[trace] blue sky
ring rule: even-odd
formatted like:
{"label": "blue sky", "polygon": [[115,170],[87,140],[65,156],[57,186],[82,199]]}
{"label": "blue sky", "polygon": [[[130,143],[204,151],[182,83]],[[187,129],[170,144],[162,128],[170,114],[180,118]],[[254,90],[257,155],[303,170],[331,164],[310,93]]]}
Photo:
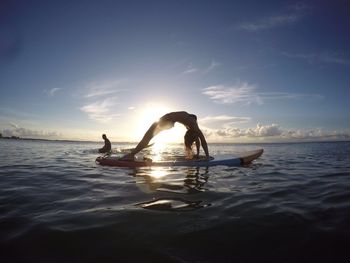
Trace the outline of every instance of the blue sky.
{"label": "blue sky", "polygon": [[[231,142],[350,139],[349,99],[350,95],[350,48],[349,16],[350,6],[344,1],[297,1],[175,1],[4,1],[0,6],[0,130],[3,135],[56,139],[100,140],[101,133],[106,133],[114,141],[137,141],[152,122],[168,111],[185,110],[198,116],[200,126],[210,142]],[[184,128],[176,127],[174,132],[166,135],[174,140],[181,140]]]}

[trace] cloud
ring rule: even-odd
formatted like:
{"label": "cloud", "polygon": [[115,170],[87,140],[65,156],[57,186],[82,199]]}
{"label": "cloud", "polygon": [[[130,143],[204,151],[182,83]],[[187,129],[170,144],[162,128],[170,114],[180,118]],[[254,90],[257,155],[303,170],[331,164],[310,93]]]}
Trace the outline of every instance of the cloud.
{"label": "cloud", "polygon": [[218,62],[213,60],[214,61],[211,61],[210,65],[205,68],[204,67],[202,68],[194,67],[192,63],[188,64],[187,68],[181,73],[184,74],[188,74],[195,73],[197,72],[206,74],[212,71],[216,68],[220,66],[222,64]]}
{"label": "cloud", "polygon": [[249,104],[253,103],[262,104],[260,97],[254,93],[255,88],[256,87],[247,83],[238,83],[235,85],[230,87],[226,87],[222,85],[211,86],[203,89],[202,94],[209,96],[209,98],[215,102],[223,104],[229,104],[238,103]]}
{"label": "cloud", "polygon": [[266,125],[257,124],[256,127],[243,129],[231,127],[227,128],[211,129],[203,128],[205,135],[209,139],[213,139],[218,140],[222,139],[226,140],[238,138],[256,138],[254,139],[260,138],[264,139],[271,138],[277,140],[339,140],[343,139],[348,140],[350,139],[350,133],[343,131],[326,131],[319,128],[309,129],[283,129],[280,125],[276,124]]}
{"label": "cloud", "polygon": [[347,132],[334,130],[335,131],[325,131],[319,128],[315,128],[317,129],[301,130],[303,129],[288,130],[284,131],[283,136],[287,138],[300,139],[350,139],[350,133]]}
{"label": "cloud", "polygon": [[[117,105],[119,104],[119,98],[114,94],[129,90],[122,86],[126,85],[126,79],[120,79],[118,80],[111,80],[100,82],[93,82],[89,84],[85,87],[85,92],[83,98],[85,101],[85,105],[79,108],[80,110],[86,113],[90,119],[102,123],[106,123],[113,120],[117,119],[121,114],[116,112]],[[133,107],[129,108],[130,111]]]}
{"label": "cloud", "polygon": [[24,138],[43,138],[43,139],[47,138],[47,139],[51,138],[51,139],[60,137],[62,135],[58,132],[54,131],[40,130],[30,129],[22,127],[20,127],[14,123],[10,123],[10,124],[12,128],[2,130],[1,132],[4,137],[9,137],[14,136]]}
{"label": "cloud", "polygon": [[257,124],[257,126],[253,128],[242,129],[238,128],[230,127],[232,128],[227,128],[217,129],[211,132],[212,135],[216,135],[220,137],[224,137],[228,138],[229,137],[233,138],[242,137],[264,137],[279,136],[283,134],[283,131],[279,125],[275,124],[267,125],[263,125]]}
{"label": "cloud", "polygon": [[84,97],[88,98],[98,97],[110,95],[123,91],[127,91],[127,89],[123,88],[121,88],[121,85],[125,83],[125,80],[112,80],[110,81],[106,81],[98,83],[94,82],[87,85],[87,89],[88,89],[87,93]]}
{"label": "cloud", "polygon": [[255,104],[262,105],[266,100],[287,99],[294,99],[304,97],[322,98],[322,96],[318,94],[301,94],[282,92],[256,92],[256,86],[249,84],[245,82],[239,82],[234,85],[229,87],[222,85],[216,85],[205,88],[202,90],[202,94],[206,95],[212,100],[217,103],[224,104],[232,104],[239,103],[244,105],[248,105]]}
{"label": "cloud", "polygon": [[18,129],[20,127],[14,123],[10,122],[10,126],[14,128],[14,129]]}
{"label": "cloud", "polygon": [[198,68],[196,68],[191,64],[189,64],[186,69],[183,73],[184,74],[189,74],[194,73],[198,71]]}
{"label": "cloud", "polygon": [[51,97],[55,96],[56,93],[60,90],[62,90],[62,88],[55,88],[48,90],[44,90],[44,92],[47,96]]}
{"label": "cloud", "polygon": [[272,28],[286,25],[290,25],[295,23],[300,19],[298,15],[292,14],[288,14],[290,15],[273,16],[273,17],[266,18],[260,21],[254,23],[250,23],[240,24],[239,29],[247,31],[257,31],[264,30]]}
{"label": "cloud", "polygon": [[219,127],[217,126],[229,127],[235,124],[242,123],[246,123],[250,121],[252,119],[249,117],[240,117],[225,115],[220,115],[214,116],[210,115],[203,118],[201,118],[197,121],[201,124],[199,125],[203,125],[207,127]]}
{"label": "cloud", "polygon": [[288,7],[288,11],[282,14],[278,14],[267,17],[262,18],[257,20],[253,22],[249,22],[240,24],[236,27],[236,29],[244,31],[254,32],[271,29],[273,28],[286,26],[294,24],[298,22],[303,18],[305,14],[305,10],[309,8],[308,6],[302,3],[299,3],[295,5]]}
{"label": "cloud", "polygon": [[93,102],[92,102],[80,108],[82,111],[88,114],[89,118],[98,122],[105,123],[110,121],[120,116],[122,114],[116,113],[113,110],[118,103],[116,96],[111,98],[104,99]]}
{"label": "cloud", "polygon": [[337,64],[341,65],[348,66],[350,65],[350,60],[347,58],[342,57],[342,56],[335,52],[325,52],[317,54],[315,53],[296,53],[294,54],[286,52],[281,53],[285,56],[289,58],[305,60],[309,63],[311,64],[320,63]]}
{"label": "cloud", "polygon": [[258,125],[254,128],[249,128],[245,131],[245,135],[249,137],[264,137],[279,136],[283,134],[283,132],[280,126],[276,124],[266,125],[256,124]]}

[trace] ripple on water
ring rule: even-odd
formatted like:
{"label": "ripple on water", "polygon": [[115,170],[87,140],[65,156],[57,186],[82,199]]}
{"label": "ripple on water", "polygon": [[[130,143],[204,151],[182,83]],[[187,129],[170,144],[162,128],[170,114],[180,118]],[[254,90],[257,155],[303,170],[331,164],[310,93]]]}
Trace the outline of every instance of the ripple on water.
{"label": "ripple on water", "polygon": [[[347,254],[346,244],[350,242],[349,224],[350,220],[350,181],[349,176],[350,144],[301,144],[233,145],[210,145],[211,153],[229,153],[235,150],[264,147],[265,151],[263,157],[247,167],[230,167],[188,168],[180,167],[159,169],[155,168],[123,169],[95,165],[97,144],[37,142],[16,141],[0,153],[1,164],[0,175],[0,251],[12,256],[13,262],[19,259],[35,258],[42,262],[58,261],[103,261],[128,262],[131,255],[140,254],[136,259],[145,261],[206,262],[257,262],[263,258],[267,261],[284,262],[325,262],[338,259]],[[183,152],[181,147],[165,150],[169,154]],[[119,149],[126,145],[114,145]],[[85,256],[82,260],[81,250]]]}

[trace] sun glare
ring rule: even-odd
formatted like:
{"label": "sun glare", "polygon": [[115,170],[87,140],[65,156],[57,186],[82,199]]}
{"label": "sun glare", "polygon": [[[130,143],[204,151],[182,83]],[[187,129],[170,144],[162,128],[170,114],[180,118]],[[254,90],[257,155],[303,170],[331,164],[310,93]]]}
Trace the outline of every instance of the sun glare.
{"label": "sun glare", "polygon": [[154,178],[161,178],[165,176],[169,173],[168,170],[163,167],[153,167],[152,170],[148,171],[150,172],[150,176]]}

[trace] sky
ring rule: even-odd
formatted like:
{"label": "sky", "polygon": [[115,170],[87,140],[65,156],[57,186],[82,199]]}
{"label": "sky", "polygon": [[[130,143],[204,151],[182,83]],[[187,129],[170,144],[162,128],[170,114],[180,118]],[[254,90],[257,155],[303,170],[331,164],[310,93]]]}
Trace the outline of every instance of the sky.
{"label": "sky", "polygon": [[[316,140],[349,140],[350,136],[350,5],[348,1],[260,1],[256,0],[218,1],[165,0],[161,1],[14,1],[0,2],[0,131],[3,136],[19,136],[25,138],[84,140],[100,141],[103,132],[113,141],[138,141],[150,125],[164,114],[173,111],[186,111],[197,115],[199,125],[209,142],[270,142]],[[181,142],[185,129],[178,124],[171,130],[163,133],[163,140]]]}

